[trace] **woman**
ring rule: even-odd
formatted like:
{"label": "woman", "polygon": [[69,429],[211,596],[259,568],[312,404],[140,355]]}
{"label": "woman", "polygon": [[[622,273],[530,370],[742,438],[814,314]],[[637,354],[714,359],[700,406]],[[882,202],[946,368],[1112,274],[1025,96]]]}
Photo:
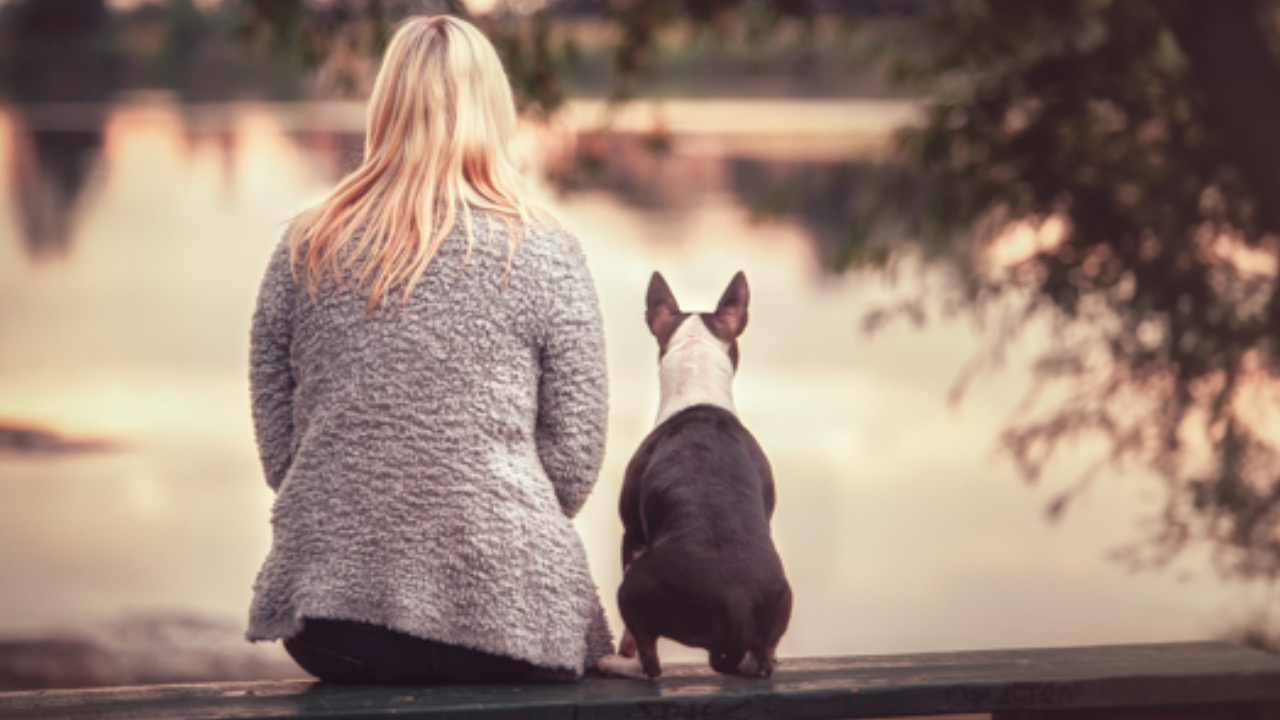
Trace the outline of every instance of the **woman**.
{"label": "woman", "polygon": [[326,681],[444,683],[578,677],[611,649],[611,639],[572,519],[593,487],[602,459],[606,414],[604,344],[595,292],[577,241],[537,210],[505,153],[517,121],[509,85],[493,47],[473,26],[449,16],[406,20],[390,42],[370,100],[364,162],[322,201],[295,221],[271,259],[261,288],[251,336],[251,388],[255,430],[267,482],[276,492],[272,547],[255,585],[248,638],[280,640],[302,668]]}

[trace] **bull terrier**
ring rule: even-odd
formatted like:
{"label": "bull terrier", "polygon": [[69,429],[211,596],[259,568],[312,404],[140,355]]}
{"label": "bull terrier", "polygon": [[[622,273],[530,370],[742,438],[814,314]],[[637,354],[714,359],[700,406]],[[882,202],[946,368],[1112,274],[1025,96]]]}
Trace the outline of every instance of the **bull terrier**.
{"label": "bull terrier", "polygon": [[793,595],[771,536],[770,522],[775,506],[775,488],[770,464],[754,437],[738,419],[731,390],[739,355],[737,339],[747,324],[749,292],[744,273],[737,272],[712,313],[683,313],[662,275],[654,272],[647,291],[646,321],[659,346],[659,409],[654,429],[642,442],[626,469],[619,505],[624,528],[621,553],[624,575],[617,597],[626,630],[618,654],[605,657],[598,666],[605,673],[653,679],[662,674],[656,646],[659,636],[708,651],[710,666],[717,672],[769,678],[776,664],[775,650],[789,623]]}

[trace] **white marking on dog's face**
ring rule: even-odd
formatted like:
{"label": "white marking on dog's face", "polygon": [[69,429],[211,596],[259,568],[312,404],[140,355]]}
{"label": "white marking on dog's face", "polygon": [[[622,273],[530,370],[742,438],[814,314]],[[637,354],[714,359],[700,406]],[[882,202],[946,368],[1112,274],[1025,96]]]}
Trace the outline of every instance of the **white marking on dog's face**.
{"label": "white marking on dog's face", "polygon": [[715,336],[704,321],[701,313],[693,313],[678,326],[668,345],[667,353],[684,351],[696,346],[708,349],[712,349],[728,358],[729,343]]}
{"label": "white marking on dog's face", "polygon": [[660,405],[656,424],[660,424],[668,418],[686,408],[700,404],[716,405],[736,414],[732,395],[733,363],[729,353],[730,345],[713,334],[700,316],[695,314],[685,318],[673,333],[660,362]]}

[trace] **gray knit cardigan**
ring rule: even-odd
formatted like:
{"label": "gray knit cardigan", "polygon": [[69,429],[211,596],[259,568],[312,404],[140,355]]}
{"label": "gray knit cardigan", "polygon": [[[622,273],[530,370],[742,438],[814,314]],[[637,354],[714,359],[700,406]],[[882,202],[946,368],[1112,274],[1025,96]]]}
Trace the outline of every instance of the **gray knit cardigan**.
{"label": "gray knit cardigan", "polygon": [[252,324],[250,370],[252,413],[265,480],[278,493],[272,513],[273,545],[255,583],[248,636],[253,641],[293,637],[307,617],[363,621],[417,636],[524,660],[542,667],[580,672],[611,649],[611,637],[572,517],[583,505],[598,475],[604,448],[607,394],[603,334],[595,290],[577,240],[561,229],[526,229],[503,286],[509,234],[504,222],[477,211],[470,254],[460,225],[448,236],[405,305],[397,292],[372,316],[366,311],[367,291],[350,286],[330,289],[314,301],[296,284],[290,269],[287,242],[281,241],[266,270]]}

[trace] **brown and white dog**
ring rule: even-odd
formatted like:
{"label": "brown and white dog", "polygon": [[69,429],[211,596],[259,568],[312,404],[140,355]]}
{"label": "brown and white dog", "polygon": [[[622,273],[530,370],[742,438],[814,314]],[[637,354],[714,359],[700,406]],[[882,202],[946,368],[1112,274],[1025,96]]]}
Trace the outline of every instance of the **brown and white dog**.
{"label": "brown and white dog", "polygon": [[618,654],[601,660],[600,669],[610,674],[654,678],[662,674],[655,644],[660,636],[708,650],[710,666],[719,672],[768,677],[776,666],[775,650],[790,621],[792,594],[771,536],[770,521],[775,505],[775,487],[769,462],[754,438],[737,419],[731,385],[738,362],[737,338],[746,326],[749,294],[745,276],[739,271],[725,291],[714,313],[683,313],[662,276],[655,272],[648,287],[646,320],[660,347],[660,404],[655,428],[644,440],[628,465],[621,494],[623,580],[618,592],[619,607],[627,630]]}

